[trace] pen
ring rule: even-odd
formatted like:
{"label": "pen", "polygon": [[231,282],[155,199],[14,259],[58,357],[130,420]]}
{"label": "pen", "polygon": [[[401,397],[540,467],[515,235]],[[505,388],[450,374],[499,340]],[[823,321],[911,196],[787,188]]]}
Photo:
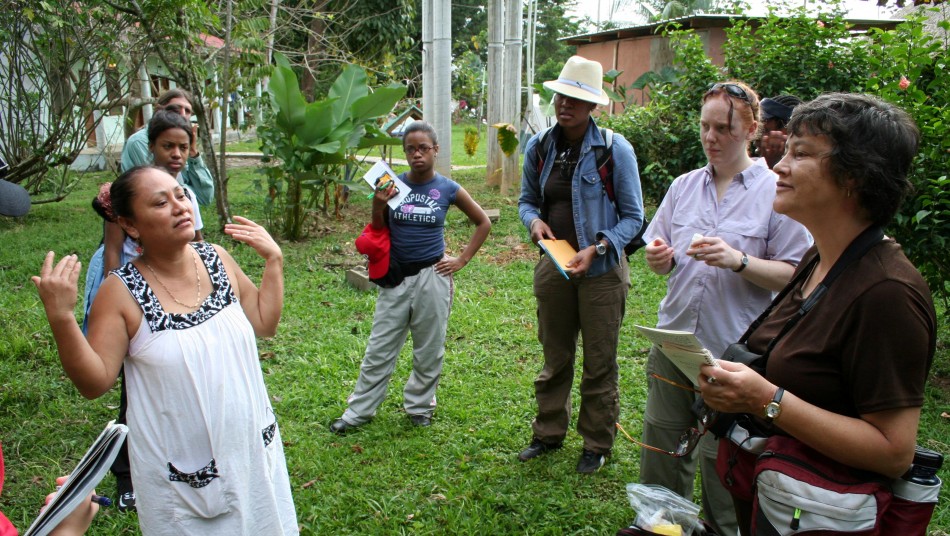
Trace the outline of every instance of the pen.
{"label": "pen", "polygon": [[91,501],[97,503],[103,507],[108,507],[112,505],[112,500],[107,497],[103,496],[94,495],[91,497]]}

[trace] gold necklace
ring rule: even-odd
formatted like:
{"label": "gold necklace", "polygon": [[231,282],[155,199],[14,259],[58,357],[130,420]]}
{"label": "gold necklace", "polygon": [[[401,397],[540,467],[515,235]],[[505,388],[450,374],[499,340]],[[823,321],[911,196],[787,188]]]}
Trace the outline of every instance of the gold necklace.
{"label": "gold necklace", "polygon": [[194,305],[189,305],[182,302],[175,297],[161,280],[151,266],[143,258],[143,262],[159,284],[168,295],[172,298],[174,302],[184,307],[192,309],[198,308],[201,302],[201,288],[197,257],[196,253],[192,249],[192,254],[195,268],[196,282],[197,285],[196,300]]}

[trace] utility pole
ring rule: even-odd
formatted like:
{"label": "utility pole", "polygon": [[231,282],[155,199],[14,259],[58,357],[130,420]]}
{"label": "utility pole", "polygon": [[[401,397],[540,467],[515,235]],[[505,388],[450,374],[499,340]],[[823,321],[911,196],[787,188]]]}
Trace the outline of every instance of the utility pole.
{"label": "utility pole", "polygon": [[[504,64],[505,72],[503,113],[504,117],[503,121],[512,124],[519,134],[521,129],[522,62],[523,34],[523,0],[507,0],[505,20],[505,49]],[[510,195],[514,185],[520,184],[520,170],[518,165],[520,150],[503,158],[503,169],[500,193],[505,196]]]}
{"label": "utility pole", "polygon": [[436,171],[447,177],[451,177],[451,7],[450,0],[424,0],[423,5],[423,110],[425,119],[433,126],[439,138],[440,150],[435,162]]}
{"label": "utility pole", "polygon": [[526,96],[526,113],[525,115],[528,120],[528,126],[533,127],[531,121],[534,116],[534,96],[533,92],[534,82],[534,76],[536,67],[535,62],[536,25],[537,23],[537,0],[528,0],[528,7],[526,43],[526,64],[525,68],[526,76],[526,82],[525,86]]}
{"label": "utility pole", "polygon": [[488,125],[487,134],[487,168],[486,181],[489,186],[501,186],[502,181],[503,153],[496,139],[496,132],[490,126],[503,121],[504,69],[505,48],[503,43],[504,31],[504,0],[488,0],[488,88],[487,121]]}

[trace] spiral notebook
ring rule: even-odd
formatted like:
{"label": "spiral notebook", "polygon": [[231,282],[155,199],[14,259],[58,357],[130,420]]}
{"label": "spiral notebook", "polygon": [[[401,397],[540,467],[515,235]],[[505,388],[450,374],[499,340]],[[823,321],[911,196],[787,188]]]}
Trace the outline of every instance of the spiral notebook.
{"label": "spiral notebook", "polygon": [[67,480],[60,488],[47,507],[35,520],[23,536],[45,536],[51,531],[84,500],[88,501],[90,494],[103,478],[110,467],[127,435],[128,428],[124,425],[110,421],[73,470]]}

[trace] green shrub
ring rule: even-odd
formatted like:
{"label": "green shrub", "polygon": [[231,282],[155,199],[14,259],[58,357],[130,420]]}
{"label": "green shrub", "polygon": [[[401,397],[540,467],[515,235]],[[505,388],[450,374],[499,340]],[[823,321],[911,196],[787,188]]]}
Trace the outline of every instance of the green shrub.
{"label": "green shrub", "polygon": [[863,90],[868,73],[870,51],[863,42],[852,38],[851,29],[844,18],[846,12],[838,2],[826,4],[830,12],[816,17],[808,15],[804,7],[794,8],[788,16],[780,16],[772,6],[763,21],[736,20],[731,28],[726,29],[726,40],[723,46],[726,68],[731,77],[747,82],[762,98],[784,94],[793,94],[807,101],[825,92],[857,92]]}
{"label": "green shrub", "polygon": [[[950,179],[950,136],[945,135],[950,122],[950,55],[946,44],[924,31],[921,18],[913,17],[893,30],[872,29],[865,35],[853,35],[838,4],[832,4],[829,13],[814,17],[799,8],[783,19],[773,10],[761,21],[736,20],[728,32],[724,48],[726,72],[711,64],[697,35],[675,29],[667,31],[674,53],[674,66],[679,74],[678,79],[657,84],[651,89],[651,99],[644,107],[630,106],[622,115],[603,119],[602,123],[623,134],[636,147],[645,200],[660,203],[671,181],[678,175],[706,164],[697,130],[700,98],[711,82],[731,77],[749,83],[763,97],[789,92],[807,100],[827,91],[869,92],[902,107],[913,116],[921,130],[920,152],[910,175],[917,192],[906,201],[887,232],[900,242],[912,262],[920,269],[935,295],[950,304]],[[943,20],[938,26],[948,30],[950,22]]]}
{"label": "green shrub", "polygon": [[[871,31],[868,45],[879,52],[869,56],[870,76],[865,79],[865,90],[901,106],[914,117],[921,131],[920,151],[912,169],[910,179],[916,190],[915,195],[906,201],[888,230],[901,244],[908,256],[926,278],[933,292],[946,302],[950,297],[950,223],[950,181],[947,176],[950,168],[950,139],[947,135],[947,127],[950,123],[950,54],[945,44],[924,30],[922,17],[911,17],[893,31]],[[938,25],[945,30],[950,28],[950,21],[943,20]]]}

